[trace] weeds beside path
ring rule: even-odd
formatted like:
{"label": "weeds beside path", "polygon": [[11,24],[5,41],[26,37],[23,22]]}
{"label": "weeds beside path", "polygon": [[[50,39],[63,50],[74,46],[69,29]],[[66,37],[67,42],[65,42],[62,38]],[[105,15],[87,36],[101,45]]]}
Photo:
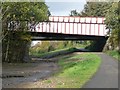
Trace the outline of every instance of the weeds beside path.
{"label": "weeds beside path", "polygon": [[119,57],[120,59],[120,53],[119,52],[115,50],[110,50],[112,51],[106,51],[106,53],[114,58],[115,58],[120,61]]}

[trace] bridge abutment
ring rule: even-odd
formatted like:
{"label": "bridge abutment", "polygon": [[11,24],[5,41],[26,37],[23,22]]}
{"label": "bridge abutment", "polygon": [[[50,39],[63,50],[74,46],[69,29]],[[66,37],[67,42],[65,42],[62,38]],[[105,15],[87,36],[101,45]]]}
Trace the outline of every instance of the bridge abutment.
{"label": "bridge abutment", "polygon": [[106,43],[106,42],[108,38],[109,37],[103,37],[105,38],[101,38],[93,41],[90,46],[88,46],[85,48],[91,50],[89,51],[98,52],[102,52]]}
{"label": "bridge abutment", "polygon": [[5,38],[4,40],[3,38],[2,44],[2,48],[3,46],[2,51],[3,55],[2,56],[2,62],[15,63],[21,62],[25,62],[29,60],[30,60],[29,55],[29,49],[30,43],[29,39],[28,41],[23,39],[24,35],[22,38],[21,35],[23,33],[18,32],[20,33],[16,32],[8,32],[8,34]]}

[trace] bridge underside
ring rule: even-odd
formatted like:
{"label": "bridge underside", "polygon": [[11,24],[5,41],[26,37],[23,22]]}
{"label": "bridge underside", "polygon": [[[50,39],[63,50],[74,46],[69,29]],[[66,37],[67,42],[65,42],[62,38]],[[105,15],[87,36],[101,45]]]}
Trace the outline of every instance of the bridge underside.
{"label": "bridge underside", "polygon": [[105,39],[109,37],[107,36],[108,37],[102,36],[96,36],[92,35],[94,36],[90,35],[83,35],[69,34],[56,33],[52,33],[38,32],[29,32],[32,36],[32,40],[35,40],[33,41],[38,40],[96,40]]}

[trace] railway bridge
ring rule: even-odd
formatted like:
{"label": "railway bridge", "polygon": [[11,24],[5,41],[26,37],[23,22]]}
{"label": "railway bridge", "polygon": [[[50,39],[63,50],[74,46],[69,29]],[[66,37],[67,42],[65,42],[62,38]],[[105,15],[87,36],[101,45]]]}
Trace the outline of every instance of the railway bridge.
{"label": "railway bridge", "polygon": [[[28,32],[32,35],[32,40],[36,40],[49,39],[47,40],[53,39],[51,40],[58,39],[56,40],[61,39],[67,40],[68,39],[87,40],[94,40],[98,39],[107,38],[105,37],[109,35],[107,34],[109,31],[110,30],[106,29],[106,25],[104,23],[105,18],[103,17],[79,17],[63,16],[50,16],[48,21],[39,22],[39,23],[33,26],[30,26],[29,30],[28,28]],[[29,24],[28,25],[29,27]]]}

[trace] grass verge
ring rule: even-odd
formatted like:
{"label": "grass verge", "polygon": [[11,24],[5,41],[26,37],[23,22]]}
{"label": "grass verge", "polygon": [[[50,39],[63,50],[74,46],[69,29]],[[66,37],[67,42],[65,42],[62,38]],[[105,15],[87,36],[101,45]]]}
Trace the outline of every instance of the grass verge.
{"label": "grass verge", "polygon": [[106,51],[107,54],[117,59],[118,60],[120,60],[119,58],[120,56],[119,52],[115,50],[109,50],[111,51]]}
{"label": "grass verge", "polygon": [[77,54],[70,56],[66,56],[61,59],[61,61],[60,59],[58,63],[61,67],[61,72],[60,72],[56,74],[52,77],[48,78],[48,79],[43,81],[42,84],[47,87],[50,86],[48,87],[55,88],[81,88],[93,75],[97,70],[101,62],[101,61],[100,57],[94,54],[89,53],[85,54],[86,53],[82,54]]}

